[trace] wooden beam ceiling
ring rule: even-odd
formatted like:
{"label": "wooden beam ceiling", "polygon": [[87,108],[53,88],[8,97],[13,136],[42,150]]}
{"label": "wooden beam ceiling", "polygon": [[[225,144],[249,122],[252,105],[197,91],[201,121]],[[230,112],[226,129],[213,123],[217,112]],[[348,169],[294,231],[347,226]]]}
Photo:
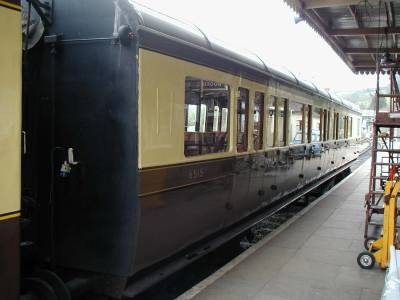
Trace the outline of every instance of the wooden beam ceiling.
{"label": "wooden beam ceiling", "polygon": [[[388,3],[385,3],[385,7],[387,18],[387,31],[389,34],[389,29],[393,29],[395,26],[395,15],[394,6],[392,2]],[[397,39],[396,34],[392,34],[392,47],[397,47]],[[396,53],[396,59],[397,61],[398,56]]]}
{"label": "wooden beam ceiling", "polygon": [[[400,50],[397,46],[399,42],[400,32],[400,23],[396,24],[396,18],[399,17],[394,0],[285,0],[294,10],[320,34],[354,72],[361,71],[375,72],[376,64],[379,58],[386,52],[392,54],[396,61],[400,58]],[[373,10],[373,18],[376,18],[378,5],[379,7],[379,17],[382,22],[370,24],[367,16],[372,12],[364,10]],[[334,20],[342,18],[339,23]],[[359,44],[361,37],[364,43]],[[349,18],[349,13],[352,18]]]}
{"label": "wooden beam ceiling", "polygon": [[[350,12],[356,23],[357,28],[364,28],[363,23],[358,13],[355,5],[349,5],[348,8]],[[362,35],[363,38],[365,42],[367,48],[369,48],[371,47],[369,42],[366,36],[364,35]],[[370,55],[372,60],[375,61],[375,56],[372,54]]]}
{"label": "wooden beam ceiling", "polygon": [[400,53],[400,48],[344,48],[343,51],[347,54],[383,54],[387,52],[393,54]]}
{"label": "wooden beam ceiling", "polygon": [[329,35],[334,36],[352,36],[373,35],[380,35],[385,34],[385,30],[387,30],[388,35],[389,34],[400,34],[400,27],[391,27],[386,29],[384,28],[380,27],[377,27],[373,28],[359,28],[337,29],[330,29],[328,32]]}
{"label": "wooden beam ceiling", "polygon": [[359,68],[368,69],[374,69],[376,68],[376,64],[368,63],[366,63],[354,62],[353,65],[355,68],[361,69]]}
{"label": "wooden beam ceiling", "polygon": [[[357,5],[364,0],[303,0],[303,8],[306,9],[314,9],[328,7],[346,6],[353,5]],[[379,0],[368,0],[370,4],[375,4],[379,2]]]}

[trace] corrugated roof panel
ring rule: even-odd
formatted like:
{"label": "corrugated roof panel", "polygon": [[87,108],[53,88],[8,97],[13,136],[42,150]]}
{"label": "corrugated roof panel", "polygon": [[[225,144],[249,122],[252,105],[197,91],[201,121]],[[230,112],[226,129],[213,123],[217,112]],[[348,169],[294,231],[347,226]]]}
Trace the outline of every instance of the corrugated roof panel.
{"label": "corrugated roof panel", "polygon": [[394,21],[395,19],[395,24],[396,26],[400,26],[400,2],[396,1],[398,2],[392,2],[393,7],[395,15]]}
{"label": "corrugated roof panel", "polygon": [[211,44],[213,50],[227,56],[231,57],[240,61],[244,61],[250,65],[267,72],[263,63],[259,57],[255,54],[239,46],[230,44],[212,36],[208,34],[206,34]]}
{"label": "corrugated roof panel", "polygon": [[297,79],[291,71],[287,68],[283,66],[277,64],[273,61],[263,56],[261,56],[261,58],[264,62],[268,68],[270,72],[276,75],[281,76],[282,76],[287,80],[294,83],[295,84],[297,84],[298,80]]}
{"label": "corrugated roof panel", "polygon": [[342,37],[342,38],[345,42],[346,43],[346,47],[351,48],[366,48],[367,46],[364,38],[360,36],[356,36],[354,37]]}

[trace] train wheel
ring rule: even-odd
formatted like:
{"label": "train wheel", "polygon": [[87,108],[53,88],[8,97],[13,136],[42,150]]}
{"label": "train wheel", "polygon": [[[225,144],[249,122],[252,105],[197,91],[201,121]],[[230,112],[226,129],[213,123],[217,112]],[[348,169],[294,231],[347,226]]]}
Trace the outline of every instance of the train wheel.
{"label": "train wheel", "polygon": [[254,239],[255,241],[256,236],[254,230],[250,229],[246,232],[245,238],[247,238],[248,242],[250,242],[251,243]]}
{"label": "train wheel", "polygon": [[330,180],[325,184],[324,189],[324,193],[328,192],[331,189],[335,186],[335,181],[331,179],[332,180]]}
{"label": "train wheel", "polygon": [[45,281],[39,278],[35,277],[28,277],[23,279],[22,284],[26,290],[33,293],[38,299],[45,300],[58,300],[56,294],[51,286]]}
{"label": "train wheel", "polygon": [[372,247],[372,243],[376,241],[377,239],[374,237],[367,237],[364,241],[364,246],[367,251],[375,250]]}
{"label": "train wheel", "polygon": [[375,259],[374,255],[369,252],[363,252],[358,255],[357,260],[358,265],[363,269],[372,269],[375,263]]}
{"label": "train wheel", "polygon": [[69,291],[68,289],[62,280],[58,275],[51,271],[47,270],[41,270],[43,269],[35,271],[35,276],[36,276],[48,283],[52,288],[57,296],[57,300],[71,300],[71,296]]}

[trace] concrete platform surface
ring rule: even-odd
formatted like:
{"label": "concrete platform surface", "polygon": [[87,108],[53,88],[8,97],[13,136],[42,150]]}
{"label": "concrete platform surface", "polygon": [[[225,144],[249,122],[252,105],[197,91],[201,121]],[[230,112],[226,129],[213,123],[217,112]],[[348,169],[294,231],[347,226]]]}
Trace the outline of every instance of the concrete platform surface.
{"label": "concrete platform surface", "polygon": [[238,299],[271,300],[331,299],[340,300],[351,299],[374,300],[379,299],[384,283],[385,272],[376,266],[371,270],[362,270],[358,265],[356,260],[357,256],[363,249],[363,231],[364,215],[363,200],[368,188],[370,161],[368,160],[349,178],[332,190],[322,199],[299,218],[293,222],[285,229],[256,250],[242,261],[217,276],[215,280],[205,280],[192,290],[177,299],[213,300],[224,299],[234,300]]}

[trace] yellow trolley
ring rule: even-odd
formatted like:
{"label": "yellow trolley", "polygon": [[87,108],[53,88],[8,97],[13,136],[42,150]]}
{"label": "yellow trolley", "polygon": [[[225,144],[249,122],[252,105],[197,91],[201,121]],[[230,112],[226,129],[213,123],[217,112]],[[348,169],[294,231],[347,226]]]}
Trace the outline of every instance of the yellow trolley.
{"label": "yellow trolley", "polygon": [[371,239],[368,243],[368,251],[360,253],[357,259],[358,264],[361,268],[368,269],[372,268],[376,261],[382,269],[388,268],[390,257],[390,246],[394,246],[398,249],[397,226],[397,219],[398,213],[397,204],[397,200],[400,190],[400,178],[395,178],[397,179],[388,180],[385,185],[384,201],[385,199],[384,208],[384,214],[383,227],[380,238],[376,240]]}

